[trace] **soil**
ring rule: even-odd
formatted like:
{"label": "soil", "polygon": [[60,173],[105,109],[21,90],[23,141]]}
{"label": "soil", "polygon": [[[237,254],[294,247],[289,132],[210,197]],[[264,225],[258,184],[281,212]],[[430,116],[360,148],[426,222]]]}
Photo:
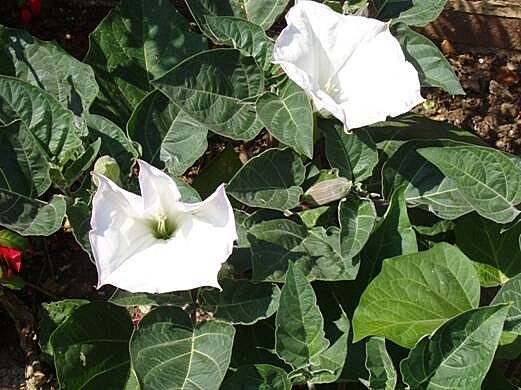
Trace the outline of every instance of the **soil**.
{"label": "soil", "polygon": [[[19,319],[15,324],[5,312],[0,310],[0,388],[22,388],[26,389],[57,388],[52,367],[39,360],[37,328],[41,303],[67,298],[106,299],[114,290],[109,287],[95,290],[97,276],[95,268],[86,254],[78,246],[69,232],[61,231],[48,238],[32,240],[35,256],[25,255],[21,276],[30,283],[21,291],[7,297],[11,306],[10,311]],[[478,135],[493,147],[515,154],[521,155],[521,52],[454,46],[445,40],[440,45],[458,75],[467,94],[463,96],[451,96],[437,89],[424,89],[423,96],[428,100],[414,110],[437,120],[446,120]],[[20,23],[17,0],[1,0],[0,5],[0,24],[12,27],[25,28],[32,34],[44,40],[54,40],[74,56],[81,59],[88,49],[88,35],[118,1],[114,0],[42,0],[42,13],[25,26]],[[269,134],[263,132],[257,141],[244,144],[233,144],[241,160],[245,160],[275,142]],[[188,173],[186,179],[190,182],[198,173],[200,167],[208,157],[204,157]],[[227,143],[217,138],[207,154],[223,149]],[[280,30],[282,23],[277,23],[276,29]],[[185,8],[181,12],[188,16]],[[183,2],[176,0],[176,5]]]}

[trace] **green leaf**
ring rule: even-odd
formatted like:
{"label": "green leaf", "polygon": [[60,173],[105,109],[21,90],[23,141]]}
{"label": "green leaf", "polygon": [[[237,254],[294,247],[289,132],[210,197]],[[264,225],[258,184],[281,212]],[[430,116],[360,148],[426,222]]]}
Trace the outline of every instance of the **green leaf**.
{"label": "green leaf", "polygon": [[131,168],[134,164],[134,160],[139,156],[138,152],[123,130],[105,117],[91,114],[86,117],[90,135],[95,138],[100,138],[102,142],[100,149],[100,154],[110,156],[117,161],[121,168],[122,174],[128,176],[131,172]]}
{"label": "green leaf", "polygon": [[370,177],[374,168],[378,162],[378,155],[376,146],[367,131],[363,129],[359,129],[347,135],[342,126],[338,121],[330,120],[319,120],[318,126],[325,136],[326,146],[326,156],[331,167],[339,170],[340,175],[348,178],[356,182],[360,182]]}
{"label": "green leaf", "polygon": [[65,185],[67,188],[73,185],[85,172],[91,168],[95,161],[101,146],[101,139],[99,138],[88,146],[82,154],[77,158],[68,166],[64,169],[63,176],[65,181]]}
{"label": "green leaf", "polygon": [[397,382],[397,373],[392,361],[386,349],[384,337],[371,337],[367,340],[366,347],[366,359],[365,364],[369,374],[369,378],[366,385],[369,389],[388,390],[394,390]]}
{"label": "green leaf", "polygon": [[148,293],[132,293],[121,289],[117,289],[110,298],[109,302],[119,306],[169,306],[169,305],[182,307],[193,302],[189,291],[181,291],[169,293],[156,294]]}
{"label": "green leaf", "polygon": [[480,215],[497,223],[507,223],[513,221],[520,212],[516,207],[521,201],[521,159],[511,156],[491,148],[472,146],[457,146],[459,147],[425,148],[418,150],[421,155],[437,167],[441,172],[455,183],[465,200],[472,205]]}
{"label": "green leaf", "polygon": [[30,235],[50,235],[61,227],[66,208],[65,199],[59,195],[53,196],[48,204],[35,198],[50,187],[49,166],[39,150],[35,148],[33,139],[18,120],[7,126],[0,126],[0,187],[0,225],[25,236]]}
{"label": "green leaf", "polygon": [[127,125],[128,134],[134,140],[140,143],[142,147],[142,158],[155,166],[161,167],[165,166],[169,172],[175,175],[182,175],[198,158],[202,156],[208,147],[207,138],[208,130],[177,107],[165,96],[157,90],[146,96],[139,104],[133,113]]}
{"label": "green leaf", "polygon": [[406,25],[402,23],[397,23],[392,26],[393,35],[397,38],[408,61],[411,62],[419,73],[420,81],[423,86],[439,87],[453,95],[463,95],[466,93],[461,86],[458,79],[451,66],[445,58],[443,54],[430,40],[422,35],[415,32]]}
{"label": "green leaf", "polygon": [[269,29],[286,8],[290,0],[265,0],[261,1],[255,0],[247,0],[244,2],[237,2],[238,6],[242,6],[246,16],[251,22],[260,26],[265,30]]}
{"label": "green leaf", "polygon": [[382,170],[383,195],[387,197],[397,188],[405,186],[405,199],[408,204],[413,207],[419,206],[428,210],[441,218],[453,220],[474,210],[465,199],[454,182],[441,173],[436,167],[416,152],[419,148],[431,146],[447,147],[457,145],[454,141],[413,140],[404,143],[399,148],[385,163]]}
{"label": "green leaf", "polygon": [[47,160],[56,162],[63,165],[70,159],[75,151],[81,147],[81,141],[73,131],[73,113],[66,109],[51,95],[39,88],[19,79],[0,75],[0,124],[7,125],[14,121],[19,120],[34,142],[34,148],[40,151]]}
{"label": "green leaf", "polygon": [[98,93],[98,88],[93,71],[90,66],[78,60],[66,52],[54,42],[44,42],[30,35],[27,31],[5,28],[5,51],[10,56],[15,69],[16,77],[44,90],[55,97],[62,105],[74,113],[77,117],[81,117],[88,111],[91,104]]}
{"label": "green leaf", "polygon": [[235,329],[230,324],[214,321],[206,321],[193,327],[189,317],[184,311],[176,307],[161,307],[152,311],[141,320],[139,328],[133,334],[130,345],[132,364],[142,388],[150,389],[181,388],[218,389],[229,365]]}
{"label": "green leaf", "polygon": [[469,132],[452,125],[447,122],[433,120],[421,115],[412,113],[407,113],[398,117],[366,127],[365,128],[376,143],[382,157],[389,158],[406,142],[412,140],[444,140],[444,139],[478,145],[486,146],[485,142],[475,135]]}
{"label": "green leaf", "polygon": [[521,252],[519,248],[518,238],[521,233],[521,225],[518,225],[508,231],[501,233],[502,226],[493,222],[480,217],[475,214],[471,214],[457,221],[455,230],[456,240],[456,244],[470,259],[474,261],[480,276],[481,285],[485,287],[491,287],[503,284],[511,278],[521,273]]}
{"label": "green leaf", "polygon": [[378,13],[378,18],[387,20],[388,19],[393,19],[393,22],[402,22],[408,25],[419,27],[423,27],[438,18],[448,0],[378,0],[374,2]]}
{"label": "green leaf", "polygon": [[251,325],[262,319],[268,318],[276,312],[279,306],[280,290],[277,285],[266,283],[254,283],[247,280],[221,280],[219,283],[224,291],[219,292],[214,289],[201,291],[201,296],[203,303],[203,310],[213,313],[214,318],[234,324],[240,324]]}
{"label": "green leaf", "polygon": [[88,203],[78,198],[68,200],[67,209],[67,218],[69,223],[72,228],[72,232],[76,241],[80,246],[89,256],[92,261],[92,254],[89,237],[89,232],[91,229],[90,221],[92,212]]}
{"label": "green leaf", "polygon": [[496,305],[502,303],[511,303],[512,305],[509,310],[504,326],[504,330],[521,335],[521,274],[509,280],[503,287],[502,287],[494,298],[491,304]]}
{"label": "green leaf", "polygon": [[0,225],[15,231],[24,236],[48,236],[57,231],[62,225],[66,209],[66,202],[64,197],[60,195],[54,195],[48,203],[35,199],[29,198],[20,194],[11,192],[0,187],[0,210],[7,210],[0,219]]}
{"label": "green leaf", "polygon": [[350,258],[342,255],[340,248],[340,234],[338,228],[330,228],[326,230],[320,227],[308,230],[303,226],[286,219],[275,219],[259,223],[249,229],[248,240],[251,244],[253,273],[253,279],[261,281],[283,282],[289,263],[294,263],[297,268],[306,275],[309,280],[351,280],[355,278],[358,270],[359,262],[357,258]]}
{"label": "green leaf", "polygon": [[471,261],[455,247],[445,243],[439,243],[427,251],[394,257],[383,262],[381,271],[363,293],[353,318],[354,340],[355,342],[367,336],[382,336],[406,348],[410,348],[423,336],[429,334],[451,317],[478,306],[480,294],[479,279]]}
{"label": "green leaf", "polygon": [[305,177],[305,168],[300,157],[289,148],[283,149],[269,149],[249,160],[235,175],[230,181],[227,187],[227,193],[248,206],[281,210],[290,209],[297,206],[303,192],[300,186],[303,182]]}
{"label": "green leaf", "polygon": [[181,195],[181,201],[188,203],[193,203],[200,202],[201,198],[199,194],[196,189],[192,187],[182,179],[178,177],[172,176],[170,177],[174,180]]}
{"label": "green leaf", "polygon": [[156,87],[164,93],[177,105],[190,116],[212,131],[226,137],[238,140],[250,140],[258,134],[262,126],[256,115],[254,101],[249,101],[264,91],[264,78],[261,70],[253,58],[243,56],[237,49],[216,49],[199,53],[184,61],[153,82]]}
{"label": "green leaf", "polygon": [[29,243],[26,238],[12,231],[6,230],[0,230],[0,246],[11,248],[23,251],[29,249]]}
{"label": "green leaf", "polygon": [[288,80],[280,90],[278,95],[271,92],[266,92],[258,98],[256,105],[257,112],[261,121],[274,137],[283,143],[291,147],[296,151],[312,159],[313,155],[313,115],[311,105],[305,92],[293,82]]}
{"label": "green leaf", "polygon": [[69,318],[74,311],[81,306],[88,304],[89,300],[79,299],[67,299],[62,301],[57,301],[49,303],[42,303],[42,308],[40,318],[38,340],[39,345],[42,351],[52,356],[53,354],[53,350],[50,341],[51,336],[56,329]]}
{"label": "green leaf", "polygon": [[290,262],[288,268],[286,280],[281,292],[279,309],[276,316],[276,329],[275,333],[276,341],[275,347],[278,355],[295,368],[302,368],[320,363],[320,354],[329,346],[329,342],[325,337],[323,328],[324,320],[316,302],[316,297],[313,289],[303,273]]}
{"label": "green leaf", "polygon": [[94,68],[100,88],[99,100],[95,109],[120,125],[124,123],[132,111],[146,94],[152,90],[151,80],[161,75],[186,58],[206,48],[206,42],[200,34],[190,32],[189,24],[168,0],[125,0],[102,21],[90,36],[90,48],[85,61]]}
{"label": "green leaf", "polygon": [[369,239],[376,221],[376,211],[373,202],[369,199],[362,199],[348,198],[348,200],[340,202],[338,206],[338,219],[340,223],[340,242],[342,254],[347,257],[354,257],[361,251]]}
{"label": "green leaf", "polygon": [[[403,192],[403,188],[395,191],[391,196],[388,208],[383,218],[379,223],[361,252],[362,264],[359,277],[357,278],[358,282],[366,283],[380,271],[381,264],[384,259],[396,256],[416,253],[418,249],[415,232],[409,220]],[[361,289],[365,288],[364,284]]]}
{"label": "green leaf", "polygon": [[54,354],[54,361],[60,389],[114,389],[123,388],[127,380],[130,367],[128,344],[132,330],[132,323],[126,310],[105,302],[93,302],[77,308],[52,334],[50,340]]}
{"label": "green leaf", "polygon": [[230,46],[239,50],[245,55],[252,56],[263,69],[267,70],[271,65],[273,46],[273,42],[270,40],[261,27],[241,18],[222,16],[218,17],[212,16],[205,16],[206,23],[212,34],[214,40],[221,44]]}
{"label": "green leaf", "polygon": [[408,357],[400,365],[401,370],[404,380],[411,388],[440,389],[479,389],[493,359],[508,308],[504,305],[498,305],[470,310],[450,319],[430,336],[423,339],[412,349]]}
{"label": "green leaf", "polygon": [[206,23],[208,16],[234,16],[246,19],[266,30],[274,23],[277,18],[285,9],[290,0],[261,0],[263,1],[251,0],[240,1],[234,0],[191,0],[185,2],[198,25],[208,36],[212,37],[212,33]]}
{"label": "green leaf", "polygon": [[248,389],[252,390],[257,389],[264,389],[291,390],[291,383],[286,372],[282,369],[268,364],[256,364],[254,365],[242,366],[232,375],[226,379],[221,387],[222,390],[231,390]]}

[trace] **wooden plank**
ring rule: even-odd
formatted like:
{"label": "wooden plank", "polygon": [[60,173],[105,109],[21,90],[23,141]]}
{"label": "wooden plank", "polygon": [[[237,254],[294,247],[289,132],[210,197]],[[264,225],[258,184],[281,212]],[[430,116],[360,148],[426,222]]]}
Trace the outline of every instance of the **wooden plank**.
{"label": "wooden plank", "polygon": [[474,14],[498,16],[513,18],[521,18],[521,2],[518,0],[450,0],[447,5],[447,9],[462,12]]}
{"label": "wooden plank", "polygon": [[432,39],[440,41],[446,39],[454,43],[460,43],[480,47],[494,47],[511,50],[521,50],[521,19],[515,18],[456,11],[448,9],[442,13],[438,19],[420,31]]}

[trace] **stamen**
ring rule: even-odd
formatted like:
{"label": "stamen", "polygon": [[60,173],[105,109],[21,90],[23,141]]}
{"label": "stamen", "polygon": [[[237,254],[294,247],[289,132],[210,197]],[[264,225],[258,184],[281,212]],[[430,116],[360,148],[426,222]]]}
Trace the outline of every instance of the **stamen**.
{"label": "stamen", "polygon": [[168,219],[168,216],[164,213],[160,213],[156,219],[152,221],[153,228],[153,232],[155,237],[161,239],[168,239],[172,236],[175,231],[175,226],[172,221]]}

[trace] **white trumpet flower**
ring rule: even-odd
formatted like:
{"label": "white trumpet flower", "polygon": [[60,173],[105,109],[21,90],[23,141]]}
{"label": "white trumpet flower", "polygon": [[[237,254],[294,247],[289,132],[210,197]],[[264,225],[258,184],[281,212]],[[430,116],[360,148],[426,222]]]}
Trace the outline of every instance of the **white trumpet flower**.
{"label": "white trumpet flower", "polygon": [[98,273],[98,288],[107,283],[132,292],[142,292],[159,293],[190,289],[203,286],[212,286],[218,288],[217,275],[222,263],[229,257],[233,248],[233,242],[237,237],[233,211],[222,185],[204,201],[196,203],[185,203],[180,201],[181,195],[174,181],[167,174],[140,160],[139,182],[141,190],[141,196],[126,191],[104,176],[98,175],[99,185],[94,197],[89,237]]}
{"label": "white trumpet flower", "polygon": [[360,16],[343,15],[333,11],[327,6],[313,1],[301,0],[286,15],[287,26],[281,33],[276,41],[273,56],[273,62],[280,65],[291,80],[304,89],[311,98],[317,111],[330,114],[342,121],[346,130],[365,126],[408,111],[413,107],[424,100],[421,95],[418,75],[412,64],[406,61],[399,43],[389,31],[389,24],[373,19]]}

